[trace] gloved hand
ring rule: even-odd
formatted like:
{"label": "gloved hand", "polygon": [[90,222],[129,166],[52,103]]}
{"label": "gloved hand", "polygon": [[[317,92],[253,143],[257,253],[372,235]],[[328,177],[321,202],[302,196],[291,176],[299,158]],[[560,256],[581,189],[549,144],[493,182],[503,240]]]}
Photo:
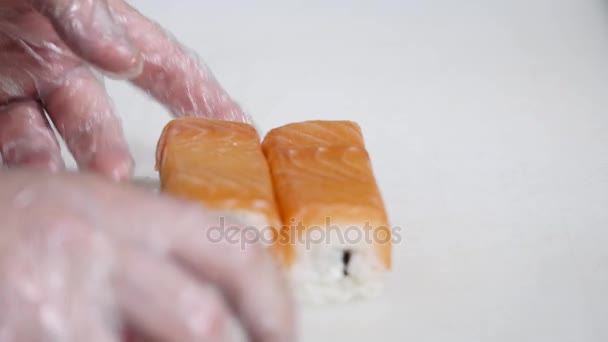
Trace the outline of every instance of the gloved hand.
{"label": "gloved hand", "polygon": [[0,176],[0,215],[2,222],[0,233],[0,341],[119,342],[121,319],[143,335],[159,341],[226,341],[226,321],[234,314],[247,328],[251,341],[269,342],[295,341],[292,306],[280,273],[269,254],[260,245],[246,244],[244,249],[237,243],[227,241],[213,242],[207,239],[206,229],[219,223],[219,218],[199,206],[134,189],[82,174],[41,174],[34,171],[8,171]]}
{"label": "gloved hand", "polygon": [[237,104],[227,95],[206,67],[154,23],[140,14],[123,0],[0,0],[0,150],[4,163],[9,167],[25,165],[54,170],[64,167],[58,144],[44,115],[45,110],[75,158],[80,168],[92,169],[119,180],[129,176],[132,168],[132,160],[125,142],[120,122],[100,80],[93,72],[91,67],[116,77],[126,78],[164,104],[176,116],[195,115],[227,120],[250,121]]}

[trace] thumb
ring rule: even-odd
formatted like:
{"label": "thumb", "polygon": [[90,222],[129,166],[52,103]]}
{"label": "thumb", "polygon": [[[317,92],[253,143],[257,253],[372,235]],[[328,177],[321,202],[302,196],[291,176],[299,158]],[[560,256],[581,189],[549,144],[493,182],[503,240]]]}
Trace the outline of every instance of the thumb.
{"label": "thumb", "polygon": [[113,14],[107,0],[34,0],[33,4],[35,9],[49,19],[57,33],[70,48],[75,53],[94,66],[112,75],[129,78],[139,75],[142,68],[143,62],[138,49],[131,44],[124,29],[119,21]]}

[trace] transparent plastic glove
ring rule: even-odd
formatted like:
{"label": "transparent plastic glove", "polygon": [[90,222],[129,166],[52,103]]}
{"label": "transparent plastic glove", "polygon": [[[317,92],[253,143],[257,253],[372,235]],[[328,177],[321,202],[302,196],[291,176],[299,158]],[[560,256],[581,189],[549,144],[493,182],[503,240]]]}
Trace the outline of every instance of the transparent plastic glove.
{"label": "transparent plastic glove", "polygon": [[195,205],[188,204],[83,174],[43,174],[32,171],[9,171],[0,175],[0,215],[2,222],[0,233],[0,341],[111,342],[120,340],[125,326],[155,341],[228,341],[227,322],[233,315],[243,323],[252,342],[294,341],[294,319],[291,301],[277,266],[262,246],[250,244],[243,248],[236,243],[226,241],[210,242],[205,231],[218,223],[219,218]]}
{"label": "transparent plastic glove", "polygon": [[23,165],[55,170],[63,167],[58,144],[43,111],[47,113],[81,168],[94,170],[119,180],[128,177],[132,169],[132,161],[124,139],[121,124],[102,83],[92,70],[94,68],[115,77],[126,78],[161,102],[176,116],[199,116],[238,121],[250,121],[241,109],[225,92],[208,69],[157,25],[136,11],[123,0],[0,0],[0,150],[5,166],[12,167]]}

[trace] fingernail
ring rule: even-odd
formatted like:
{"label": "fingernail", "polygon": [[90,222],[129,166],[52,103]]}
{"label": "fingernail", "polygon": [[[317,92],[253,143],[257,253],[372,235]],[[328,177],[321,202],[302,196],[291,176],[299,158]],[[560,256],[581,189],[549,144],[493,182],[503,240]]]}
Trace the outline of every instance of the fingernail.
{"label": "fingernail", "polygon": [[140,54],[136,54],[138,55],[132,57],[130,61],[127,63],[129,66],[125,71],[115,72],[104,71],[104,75],[109,78],[115,80],[131,80],[136,78],[142,74],[144,66],[144,61]]}
{"label": "fingernail", "polygon": [[117,62],[117,71],[109,71],[105,74],[114,79],[131,79],[140,75],[143,71],[144,61],[140,52],[130,41],[124,32],[118,27],[119,32],[113,32],[111,37],[108,42],[111,46],[110,47],[115,55],[114,57]]}
{"label": "fingernail", "polygon": [[126,79],[133,78],[141,73],[143,68],[143,59],[139,51],[128,37],[128,33],[125,27],[125,21],[115,15],[105,2],[96,2],[95,14],[91,24],[97,27],[102,36],[99,40],[113,50],[116,59],[122,64],[117,71],[110,72],[111,78]]}
{"label": "fingernail", "polygon": [[115,166],[112,170],[110,174],[111,179],[116,182],[121,182],[130,179],[132,175],[134,162],[131,158],[127,161],[119,164]]}

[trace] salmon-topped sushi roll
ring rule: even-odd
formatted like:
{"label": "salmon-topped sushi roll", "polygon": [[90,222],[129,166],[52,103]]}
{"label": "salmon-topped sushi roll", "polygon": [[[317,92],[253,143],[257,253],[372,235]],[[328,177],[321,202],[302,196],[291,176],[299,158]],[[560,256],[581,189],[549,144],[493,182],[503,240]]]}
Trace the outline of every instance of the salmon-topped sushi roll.
{"label": "salmon-topped sushi roll", "polygon": [[245,224],[267,232],[275,230],[281,225],[274,197],[269,168],[261,148],[259,137],[254,127],[244,123],[196,118],[182,118],[171,121],[163,130],[157,149],[157,166],[161,182],[161,191],[188,200],[196,201],[213,210],[229,217],[236,217]]}
{"label": "salmon-topped sushi roll", "polygon": [[263,141],[263,148],[269,162],[279,209],[284,225],[281,231],[281,237],[277,243],[296,293],[303,301],[324,303],[377,296],[382,288],[384,276],[391,266],[391,233],[381,194],[377,186],[368,154],[364,147],[361,131],[356,124],[344,121],[314,121],[292,124],[272,130]]}

